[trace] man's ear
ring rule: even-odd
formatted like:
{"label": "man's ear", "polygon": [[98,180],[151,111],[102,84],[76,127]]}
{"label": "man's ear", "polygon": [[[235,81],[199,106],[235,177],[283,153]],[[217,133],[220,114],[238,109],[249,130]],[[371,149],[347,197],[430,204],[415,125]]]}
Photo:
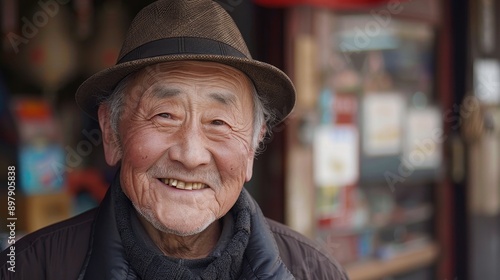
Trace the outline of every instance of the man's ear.
{"label": "man's ear", "polygon": [[106,162],[111,166],[115,166],[121,158],[122,155],[119,141],[116,135],[111,126],[111,122],[110,111],[107,105],[100,105],[98,112],[98,117],[100,126],[102,133],[103,145]]}
{"label": "man's ear", "polygon": [[[259,137],[259,143],[262,143],[267,132],[267,125],[264,123],[261,128],[260,130]],[[257,147],[256,148],[257,150]]]}
{"label": "man's ear", "polygon": [[[254,160],[257,150],[260,147],[256,146],[258,147],[253,147],[253,149],[249,156],[247,160],[246,180],[246,182],[250,181],[251,178],[253,174],[253,164]],[[259,135],[259,139],[258,143],[261,143],[263,140],[267,131],[267,128],[265,124],[263,124],[260,130]]]}
{"label": "man's ear", "polygon": [[247,160],[246,173],[245,181],[247,182],[250,181],[251,178],[253,174],[253,165],[255,154],[253,151],[250,156],[249,156]]}

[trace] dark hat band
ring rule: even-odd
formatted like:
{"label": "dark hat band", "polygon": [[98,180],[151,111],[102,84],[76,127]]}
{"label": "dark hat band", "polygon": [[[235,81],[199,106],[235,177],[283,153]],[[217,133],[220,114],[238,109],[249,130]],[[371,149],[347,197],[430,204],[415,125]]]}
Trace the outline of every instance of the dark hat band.
{"label": "dark hat band", "polygon": [[134,49],[121,58],[117,63],[118,64],[136,60],[160,56],[186,54],[197,54],[214,55],[229,56],[243,58],[248,58],[244,54],[227,44],[218,41],[205,38],[193,37],[174,37],[170,38],[165,38],[149,42]]}

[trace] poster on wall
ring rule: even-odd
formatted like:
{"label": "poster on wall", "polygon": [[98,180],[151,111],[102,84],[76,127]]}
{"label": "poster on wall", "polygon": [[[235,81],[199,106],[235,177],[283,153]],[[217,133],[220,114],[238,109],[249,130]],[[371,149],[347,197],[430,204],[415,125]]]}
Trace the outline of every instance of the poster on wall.
{"label": "poster on wall", "polygon": [[402,124],[406,102],[402,94],[396,93],[369,93],[363,97],[362,104],[363,115],[362,117],[363,129],[362,146],[364,154],[368,156],[387,156],[400,154],[402,147]]}
{"label": "poster on wall", "polygon": [[352,125],[324,125],[318,127],[315,132],[313,148],[314,179],[315,185],[320,187],[335,186],[342,187],[357,182],[359,174],[358,137],[358,133],[356,127]]}
{"label": "poster on wall", "polygon": [[355,190],[359,175],[358,129],[353,125],[322,125],[317,128],[315,132],[313,151],[313,170],[314,181],[316,188],[316,199],[315,208],[319,227],[329,226],[342,227],[350,227],[352,223],[352,210]]}
{"label": "poster on wall", "polygon": [[442,144],[444,140],[442,123],[443,122],[440,110],[434,107],[429,107],[425,108],[409,108],[406,119],[406,136],[403,155],[404,161],[408,168],[417,169],[433,169],[441,166],[442,160]]}

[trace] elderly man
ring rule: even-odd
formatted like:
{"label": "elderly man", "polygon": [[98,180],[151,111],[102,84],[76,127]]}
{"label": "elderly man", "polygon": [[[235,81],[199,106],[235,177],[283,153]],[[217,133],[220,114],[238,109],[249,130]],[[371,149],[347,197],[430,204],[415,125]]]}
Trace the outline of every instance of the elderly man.
{"label": "elderly man", "polygon": [[252,176],[252,167],[256,149],[269,127],[283,120],[293,107],[295,100],[294,88],[287,76],[275,67],[252,59],[238,30],[228,14],[216,3],[206,0],[157,1],[142,10],[132,22],[116,65],[96,74],[83,83],[76,94],[77,102],[83,110],[98,121],[102,130],[105,157],[108,164],[120,166],[119,171],[106,196],[99,207],[69,220],[53,225],[27,236],[16,244],[16,272],[8,271],[6,252],[2,253],[1,279],[303,279],[347,279],[343,270],[314,243],[283,225],[264,218],[257,204],[242,187]]}

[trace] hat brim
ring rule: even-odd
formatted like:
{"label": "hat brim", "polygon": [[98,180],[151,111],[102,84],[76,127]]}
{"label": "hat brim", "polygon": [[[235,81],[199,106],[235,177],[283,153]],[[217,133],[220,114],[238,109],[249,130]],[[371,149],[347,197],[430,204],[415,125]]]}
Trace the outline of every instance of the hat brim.
{"label": "hat brim", "polygon": [[215,55],[185,54],[180,55],[171,55],[154,57],[135,60],[129,62],[121,63],[101,71],[95,74],[82,83],[78,89],[75,96],[77,103],[84,112],[94,119],[98,119],[98,109],[101,101],[110,95],[119,82],[128,75],[150,66],[160,63],[172,61],[181,61],[190,60],[215,62],[227,65],[235,68],[246,74],[253,82],[257,92],[265,101],[266,104],[275,117],[274,122],[267,125],[273,126],[284,120],[291,112],[295,104],[295,89],[288,76],[279,69],[269,64],[254,60],[229,56]]}

